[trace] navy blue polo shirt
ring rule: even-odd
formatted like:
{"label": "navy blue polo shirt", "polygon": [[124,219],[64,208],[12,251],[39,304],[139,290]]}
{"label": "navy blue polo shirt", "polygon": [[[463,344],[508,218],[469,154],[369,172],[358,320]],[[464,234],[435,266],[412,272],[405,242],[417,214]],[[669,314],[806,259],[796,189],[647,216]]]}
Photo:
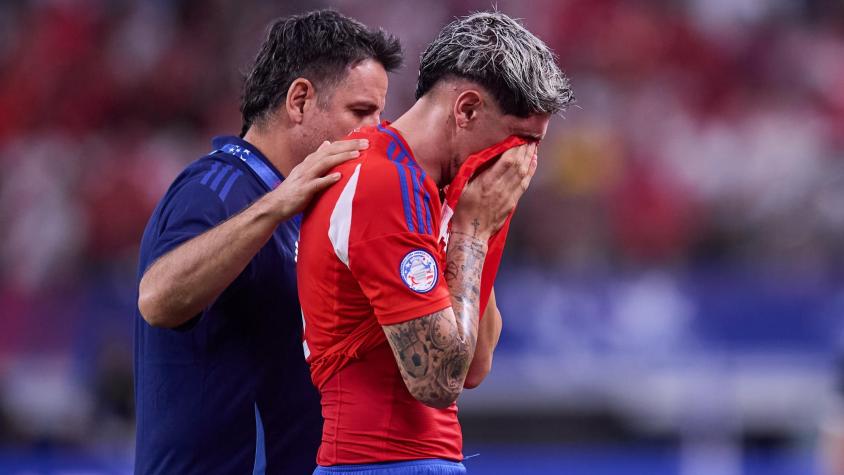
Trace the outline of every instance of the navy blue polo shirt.
{"label": "navy blue polo shirt", "polygon": [[[299,216],[280,225],[269,240],[237,278],[207,309],[177,329],[153,328],[145,322],[136,308],[134,344],[135,396],[137,419],[135,472],[145,474],[296,474],[313,472],[322,426],[318,394],[310,381],[301,339],[302,321],[296,286],[295,264],[300,221]],[[268,192],[283,177],[254,146],[236,137],[217,137],[212,144],[217,151],[190,164],[176,179],[156,208],[146,227],[141,243],[138,282],[147,268],[159,257],[235,215]]]}

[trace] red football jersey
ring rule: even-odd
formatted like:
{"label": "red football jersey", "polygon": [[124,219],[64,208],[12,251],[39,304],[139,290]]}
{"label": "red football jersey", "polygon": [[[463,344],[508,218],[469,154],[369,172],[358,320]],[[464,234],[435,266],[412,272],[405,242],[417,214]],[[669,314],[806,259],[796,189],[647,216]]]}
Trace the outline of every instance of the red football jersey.
{"label": "red football jersey", "polygon": [[445,410],[428,407],[416,400],[407,390],[381,326],[415,319],[451,307],[451,298],[442,272],[445,263],[442,230],[442,206],[436,185],[417,164],[407,144],[397,131],[384,124],[351,134],[350,138],[369,138],[370,145],[359,157],[336,167],[343,175],[341,181],[319,196],[306,211],[301,228],[297,273],[305,329],[304,346],[313,381],[321,393],[325,424],[317,461],[322,466],[434,458],[462,460],[462,436],[455,403]]}

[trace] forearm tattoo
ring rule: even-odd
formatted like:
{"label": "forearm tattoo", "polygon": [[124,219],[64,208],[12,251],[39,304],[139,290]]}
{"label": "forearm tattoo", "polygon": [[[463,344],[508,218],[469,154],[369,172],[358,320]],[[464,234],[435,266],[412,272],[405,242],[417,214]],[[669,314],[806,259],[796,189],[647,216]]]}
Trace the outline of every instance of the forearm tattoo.
{"label": "forearm tattoo", "polygon": [[403,378],[411,394],[417,399],[432,407],[446,407],[454,401],[461,392],[477,344],[481,274],[487,250],[487,242],[472,235],[461,233],[452,233],[449,241],[446,267],[444,272],[452,298],[452,312],[445,310],[395,325],[384,326],[384,330],[398,363]]}

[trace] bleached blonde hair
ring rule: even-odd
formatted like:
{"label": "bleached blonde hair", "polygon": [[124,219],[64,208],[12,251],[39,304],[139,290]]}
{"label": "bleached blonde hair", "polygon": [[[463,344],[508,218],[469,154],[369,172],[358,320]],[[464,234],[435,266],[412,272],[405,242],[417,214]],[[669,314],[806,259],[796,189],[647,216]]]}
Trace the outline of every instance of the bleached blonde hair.
{"label": "bleached blonde hair", "polygon": [[438,81],[452,77],[461,77],[475,81],[487,88],[497,100],[505,113],[522,116],[538,113],[554,114],[562,111],[575,100],[570,83],[557,64],[556,57],[546,44],[514,19],[500,12],[479,12],[455,20],[444,27],[422,55],[416,93],[417,99],[426,94]]}

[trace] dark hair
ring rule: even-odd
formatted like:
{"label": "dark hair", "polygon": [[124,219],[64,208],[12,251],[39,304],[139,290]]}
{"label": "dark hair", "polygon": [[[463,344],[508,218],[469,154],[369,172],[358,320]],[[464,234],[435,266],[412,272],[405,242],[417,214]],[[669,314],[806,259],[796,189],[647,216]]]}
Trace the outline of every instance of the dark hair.
{"label": "dark hair", "polygon": [[569,82],[556,63],[554,54],[543,42],[527,30],[517,21],[500,12],[479,12],[468,16],[457,19],[444,27],[422,55],[416,93],[417,100],[428,92],[438,81],[452,77],[461,77],[477,82],[491,93],[506,114],[525,117],[533,113],[556,113],[561,111],[575,99]]}
{"label": "dark hair", "polygon": [[245,78],[241,104],[243,123],[241,136],[245,135],[251,125],[263,119],[285,101],[288,89],[295,79],[303,77],[320,86],[331,86],[345,78],[347,68],[367,59],[375,59],[388,71],[393,71],[401,65],[404,56],[398,39],[382,30],[369,29],[359,22],[332,10],[319,10],[304,14],[279,18],[270,25],[268,34],[256,57],[254,65]]}

